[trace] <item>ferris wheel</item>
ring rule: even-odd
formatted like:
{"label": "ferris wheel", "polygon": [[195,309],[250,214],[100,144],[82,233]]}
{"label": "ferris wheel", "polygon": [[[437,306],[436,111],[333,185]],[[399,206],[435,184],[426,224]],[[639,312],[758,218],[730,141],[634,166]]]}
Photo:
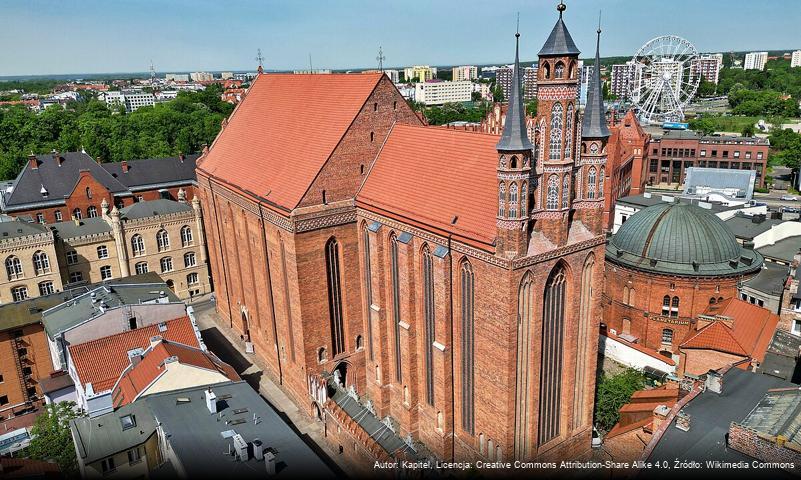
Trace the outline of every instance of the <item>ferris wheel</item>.
{"label": "ferris wheel", "polygon": [[637,109],[641,120],[648,123],[679,122],[684,119],[684,110],[697,91],[701,78],[698,62],[698,53],[695,47],[685,39],[671,34],[652,39],[640,48],[630,63],[630,97]]}

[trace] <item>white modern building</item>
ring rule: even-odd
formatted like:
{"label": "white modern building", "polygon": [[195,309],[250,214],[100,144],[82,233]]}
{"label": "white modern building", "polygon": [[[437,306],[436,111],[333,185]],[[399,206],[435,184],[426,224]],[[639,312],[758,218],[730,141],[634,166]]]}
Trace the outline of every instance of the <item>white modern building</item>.
{"label": "white modern building", "polygon": [[471,94],[473,90],[472,83],[468,81],[454,82],[444,82],[428,82],[415,84],[415,101],[428,105],[439,105],[447,103],[467,102],[471,100]]}
{"label": "white modern building", "polygon": [[453,67],[452,72],[452,81],[456,82],[461,81],[471,81],[477,79],[478,75],[478,68],[475,66],[459,66],[457,67]]}
{"label": "white modern building", "polygon": [[797,50],[792,52],[791,59],[791,68],[800,67],[801,67],[801,50]]}
{"label": "white modern building", "polygon": [[399,70],[393,69],[385,69],[384,72],[390,79],[393,83],[399,83],[400,78],[400,74]]}
{"label": "white modern building", "polygon": [[182,82],[188,82],[190,78],[189,79],[189,74],[166,74],[165,77],[165,81]]}
{"label": "white modern building", "polygon": [[617,97],[621,99],[625,99],[630,98],[634,80],[636,76],[636,72],[642,69],[640,65],[632,61],[622,64],[612,65],[611,71],[610,88],[610,92]]}
{"label": "white modern building", "polygon": [[206,72],[194,72],[190,74],[191,81],[192,80],[197,82],[202,81],[212,81],[214,78],[212,73]]}
{"label": "white modern building", "polygon": [[767,62],[768,52],[752,52],[746,54],[744,63],[743,68],[745,70],[764,70],[766,62]]}

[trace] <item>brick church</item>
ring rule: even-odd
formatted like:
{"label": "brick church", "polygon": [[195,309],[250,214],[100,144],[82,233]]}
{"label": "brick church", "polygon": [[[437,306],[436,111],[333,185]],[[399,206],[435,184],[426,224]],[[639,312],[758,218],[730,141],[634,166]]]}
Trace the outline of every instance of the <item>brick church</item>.
{"label": "brick church", "polygon": [[501,136],[427,127],[412,110],[384,74],[345,75],[260,74],[209,150],[199,159],[197,175],[220,314],[269,366],[267,372],[304,411],[321,419],[330,442],[357,467],[372,469],[372,460],[397,457],[488,460],[576,458],[590,448],[597,345],[604,252],[604,170],[609,136],[596,68],[583,116],[577,110],[579,52],[563,20],[564,4],[560,4],[557,22],[539,53],[538,108],[534,138],[529,137],[525,125],[516,34],[515,68],[506,121]]}

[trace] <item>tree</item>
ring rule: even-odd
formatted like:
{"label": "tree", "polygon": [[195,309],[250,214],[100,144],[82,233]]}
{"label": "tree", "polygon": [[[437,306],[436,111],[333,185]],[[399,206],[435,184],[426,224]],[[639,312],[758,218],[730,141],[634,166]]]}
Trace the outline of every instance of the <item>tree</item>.
{"label": "tree", "polygon": [[619,420],[619,409],[629,401],[633,393],[645,387],[645,376],[639,371],[631,367],[622,372],[609,376],[604,373],[599,379],[596,388],[595,421],[596,427],[604,432],[610,431]]}
{"label": "tree", "polygon": [[494,87],[492,89],[492,93],[494,102],[503,102],[504,100],[504,95],[503,90],[500,84],[496,83]]}
{"label": "tree", "polygon": [[743,137],[753,137],[755,133],[754,125],[752,124],[748,124],[743,127],[742,132],[741,132]]}
{"label": "tree", "polygon": [[712,119],[706,118],[702,118],[700,119],[696,119],[689,122],[690,129],[691,129],[704,135],[710,135],[715,132],[715,123]]}
{"label": "tree", "polygon": [[56,462],[64,475],[68,477],[77,476],[78,470],[77,459],[69,424],[71,420],[79,416],[75,410],[76,402],[60,402],[45,405],[43,412],[37,419],[31,431],[31,443],[26,449],[31,458],[45,461],[52,460]]}
{"label": "tree", "polygon": [[708,81],[702,77],[700,81],[699,86],[696,94],[700,97],[710,97],[715,95],[717,86],[713,83]]}
{"label": "tree", "polygon": [[475,91],[471,93],[471,100],[474,102],[480,101],[482,100],[481,93],[477,91]]}
{"label": "tree", "polygon": [[525,108],[526,114],[529,116],[535,116],[537,113],[538,103],[537,99],[533,99],[526,103]]}

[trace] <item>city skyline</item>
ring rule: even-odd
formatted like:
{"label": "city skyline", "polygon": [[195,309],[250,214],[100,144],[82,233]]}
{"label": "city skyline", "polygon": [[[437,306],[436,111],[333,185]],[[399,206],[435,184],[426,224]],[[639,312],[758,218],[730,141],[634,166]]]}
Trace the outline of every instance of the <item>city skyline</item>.
{"label": "city skyline", "polygon": [[[533,4],[512,0],[499,7],[476,0],[461,3],[457,12],[449,3],[375,4],[351,0],[330,4],[308,3],[280,5],[276,2],[241,2],[234,5],[180,0],[165,4],[147,0],[136,5],[116,4],[112,9],[97,1],[61,1],[41,0],[33,3],[14,2],[6,6],[7,27],[0,34],[0,40],[14,48],[0,51],[0,76],[87,74],[146,71],[152,60],[158,72],[206,70],[254,70],[257,47],[265,53],[265,68],[280,70],[309,69],[310,58],[314,68],[339,69],[374,68],[378,47],[382,45],[388,68],[414,64],[446,65],[507,63],[516,14],[520,11],[521,61],[534,61],[539,46],[548,34],[556,1],[540,0]],[[628,56],[653,37],[664,34],[684,36],[701,51],[795,50],[793,19],[801,16],[801,4],[787,0],[775,0],[763,15],[752,16],[753,4],[742,0],[728,2],[726,9],[687,0],[674,0],[669,11],[697,13],[674,15],[647,4],[624,1],[570,0],[565,18],[585,59],[591,55],[599,9],[603,10],[602,56]],[[732,36],[730,27],[747,21],[755,36]],[[90,45],[105,45],[104,54],[97,55]],[[36,35],[31,35],[31,25],[36,25]]]}

